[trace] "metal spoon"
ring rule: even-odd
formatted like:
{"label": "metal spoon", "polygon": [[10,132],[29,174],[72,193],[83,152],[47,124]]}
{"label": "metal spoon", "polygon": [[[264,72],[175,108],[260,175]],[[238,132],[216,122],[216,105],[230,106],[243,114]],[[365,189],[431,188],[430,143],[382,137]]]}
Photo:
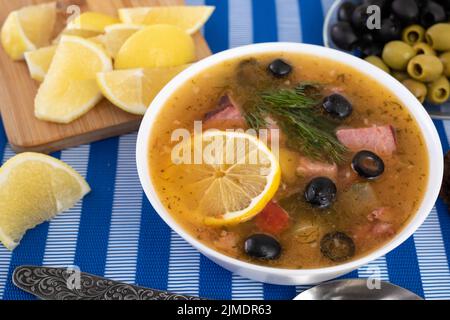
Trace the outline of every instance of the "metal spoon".
{"label": "metal spoon", "polygon": [[304,291],[293,300],[422,300],[424,299],[408,290],[384,281],[380,281],[378,287],[370,289],[374,286],[369,285],[367,279],[348,279],[344,280],[337,280],[324,283]]}

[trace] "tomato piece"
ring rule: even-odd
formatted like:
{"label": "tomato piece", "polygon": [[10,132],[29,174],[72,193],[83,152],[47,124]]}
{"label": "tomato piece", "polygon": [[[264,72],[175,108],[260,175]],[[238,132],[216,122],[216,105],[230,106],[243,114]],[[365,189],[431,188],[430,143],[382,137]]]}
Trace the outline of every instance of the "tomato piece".
{"label": "tomato piece", "polygon": [[288,228],[289,224],[289,216],[287,212],[280,206],[274,201],[270,201],[260,214],[259,213],[255,219],[255,224],[261,231],[272,234],[279,234]]}

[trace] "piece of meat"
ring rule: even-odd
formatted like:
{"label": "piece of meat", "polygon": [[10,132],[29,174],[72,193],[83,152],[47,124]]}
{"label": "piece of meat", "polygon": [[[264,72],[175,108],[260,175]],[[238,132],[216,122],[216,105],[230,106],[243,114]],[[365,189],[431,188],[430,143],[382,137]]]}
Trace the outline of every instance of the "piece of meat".
{"label": "piece of meat", "polygon": [[297,175],[307,178],[323,177],[327,177],[333,180],[333,181],[337,181],[337,177],[338,169],[336,164],[332,164],[324,162],[315,161],[305,157],[300,157],[298,163],[297,170],[296,168]]}
{"label": "piece of meat", "polygon": [[274,201],[270,201],[266,206],[261,213],[259,213],[255,219],[255,223],[258,228],[263,232],[270,233],[268,234],[276,235],[281,233],[289,227],[290,220],[287,212],[280,206]]}
{"label": "piece of meat", "polygon": [[336,133],[338,140],[349,149],[353,151],[357,151],[366,150],[374,152],[381,156],[390,156],[396,149],[396,142],[395,131],[393,127],[389,125],[384,126],[376,126],[364,128],[359,128],[339,129]]}
{"label": "piece of meat", "polygon": [[390,208],[386,207],[382,207],[374,210],[367,216],[368,224],[362,226],[358,226],[355,230],[353,234],[356,241],[366,241],[366,240],[392,237],[395,233],[395,229],[393,224],[394,218],[395,220],[394,213]]}
{"label": "piece of meat", "polygon": [[218,105],[218,107],[205,115],[205,121],[212,120],[244,120],[242,116],[239,108],[235,102],[232,99],[228,93],[220,98]]}
{"label": "piece of meat", "polygon": [[207,113],[204,117],[204,121],[203,125],[204,129],[218,128],[219,129],[228,129],[245,128],[246,122],[243,116],[242,116],[240,108],[238,106],[233,100],[229,94],[226,94],[220,98],[217,108]]}

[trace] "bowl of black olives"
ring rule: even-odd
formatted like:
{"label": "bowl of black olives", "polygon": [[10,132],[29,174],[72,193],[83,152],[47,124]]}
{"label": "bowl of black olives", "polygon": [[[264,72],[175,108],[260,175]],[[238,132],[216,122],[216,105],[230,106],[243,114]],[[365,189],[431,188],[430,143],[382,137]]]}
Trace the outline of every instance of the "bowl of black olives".
{"label": "bowl of black olives", "polygon": [[430,114],[436,118],[450,119],[450,0],[337,0],[330,9],[325,20],[323,33],[325,46],[347,52],[357,56],[378,67],[393,76],[412,92],[425,107]]}

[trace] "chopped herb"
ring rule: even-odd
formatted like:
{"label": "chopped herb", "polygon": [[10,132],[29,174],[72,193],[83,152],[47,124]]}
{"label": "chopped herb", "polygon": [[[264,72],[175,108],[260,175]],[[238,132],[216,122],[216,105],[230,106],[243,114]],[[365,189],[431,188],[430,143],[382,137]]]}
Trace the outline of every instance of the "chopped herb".
{"label": "chopped herb", "polygon": [[331,162],[340,162],[344,160],[344,155],[347,150],[337,139],[335,133],[336,123],[325,116],[317,106],[321,100],[320,88],[320,84],[308,82],[304,82],[292,89],[288,89],[284,88],[260,94],[259,99],[251,108],[247,108],[245,117],[248,124],[253,129],[258,130],[267,126],[267,117],[273,117],[277,122],[282,130],[289,138],[289,146],[301,152],[305,156],[315,159],[326,159]]}

